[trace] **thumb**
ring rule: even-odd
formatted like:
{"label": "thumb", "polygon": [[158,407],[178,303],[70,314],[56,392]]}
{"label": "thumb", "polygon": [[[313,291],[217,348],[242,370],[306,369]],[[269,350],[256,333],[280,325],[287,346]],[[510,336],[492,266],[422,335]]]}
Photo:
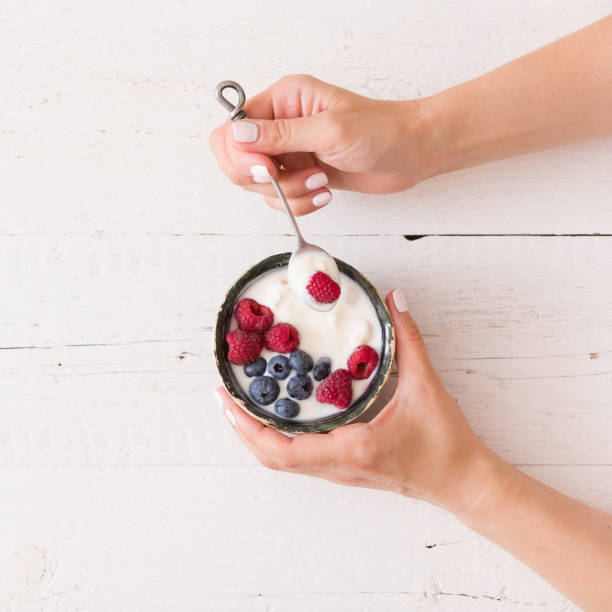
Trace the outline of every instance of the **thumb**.
{"label": "thumb", "polygon": [[250,119],[238,120],[231,123],[232,134],[234,142],[242,149],[247,151],[264,153],[271,156],[296,152],[318,152],[326,147],[331,133],[325,113],[323,112],[315,115],[295,118],[284,118],[272,120],[260,120]]}
{"label": "thumb", "polygon": [[400,377],[400,381],[406,377],[412,380],[415,376],[420,378],[431,374],[433,369],[429,359],[423,338],[414,320],[409,312],[405,296],[401,289],[395,289],[387,295],[386,300],[394,325],[396,336],[396,349],[395,356]]}

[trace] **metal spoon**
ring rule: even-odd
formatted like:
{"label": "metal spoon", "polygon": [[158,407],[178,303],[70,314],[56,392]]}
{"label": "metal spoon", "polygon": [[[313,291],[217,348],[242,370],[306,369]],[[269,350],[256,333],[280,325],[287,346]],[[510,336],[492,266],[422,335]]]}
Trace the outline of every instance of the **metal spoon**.
{"label": "metal spoon", "polygon": [[[271,176],[272,184],[279,198],[283,204],[295,232],[297,240],[297,247],[292,254],[289,261],[288,270],[289,280],[292,287],[301,299],[311,307],[315,309],[324,311],[332,309],[337,302],[327,304],[314,301],[305,289],[309,278],[304,276],[307,272],[309,262],[321,264],[319,268],[340,285],[340,275],[335,260],[323,249],[305,240],[301,232],[284,194],[276,178]],[[229,118],[233,121],[248,118],[243,108],[246,98],[243,88],[235,81],[227,80],[219,83],[215,89],[216,98],[230,113]],[[222,94],[227,89],[232,89],[237,93],[238,99],[235,105]]]}

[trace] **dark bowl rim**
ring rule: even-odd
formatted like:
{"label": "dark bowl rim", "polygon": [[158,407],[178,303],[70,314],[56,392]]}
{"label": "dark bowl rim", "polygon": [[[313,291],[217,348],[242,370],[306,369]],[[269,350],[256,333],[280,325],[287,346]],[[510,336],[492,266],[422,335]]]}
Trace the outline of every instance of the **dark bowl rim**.
{"label": "dark bowl rim", "polygon": [[347,410],[318,419],[307,421],[296,421],[283,419],[266,411],[250,400],[237,384],[226,357],[226,335],[236,299],[248,284],[266,272],[286,266],[292,253],[278,253],[265,258],[247,269],[228,289],[218,309],[213,332],[213,351],[217,368],[225,388],[235,402],[246,412],[259,421],[280,431],[291,433],[325,432],[346,424],[361,416],[371,405],[379,395],[390,374],[395,350],[395,334],[392,320],[384,299],[366,277],[353,267],[338,258],[334,258],[340,271],[359,284],[373,303],[382,329],[383,337],[382,356],[375,376],[365,391]]}

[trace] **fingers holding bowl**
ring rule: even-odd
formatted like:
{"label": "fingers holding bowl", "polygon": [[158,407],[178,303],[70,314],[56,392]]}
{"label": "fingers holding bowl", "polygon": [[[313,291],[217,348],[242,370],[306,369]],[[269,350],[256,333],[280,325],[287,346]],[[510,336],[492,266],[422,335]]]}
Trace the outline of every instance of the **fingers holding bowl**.
{"label": "fingers holding bowl", "polygon": [[343,462],[348,453],[349,447],[348,441],[344,437],[314,433],[301,434],[295,437],[289,437],[278,431],[259,422],[237,406],[225,389],[221,387],[215,391],[217,402],[224,411],[226,417],[243,443],[248,447],[263,465],[272,469],[316,475],[323,471],[334,467]]}

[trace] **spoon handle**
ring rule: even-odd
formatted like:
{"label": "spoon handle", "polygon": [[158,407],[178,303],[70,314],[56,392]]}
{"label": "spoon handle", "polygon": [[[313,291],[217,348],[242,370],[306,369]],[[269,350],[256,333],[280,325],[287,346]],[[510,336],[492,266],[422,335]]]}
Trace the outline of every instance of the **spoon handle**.
{"label": "spoon handle", "polygon": [[284,194],[276,178],[272,177],[272,183],[279,197],[285,208],[287,214],[293,226],[298,242],[299,247],[303,247],[306,243],[300,231],[299,227],[293,214],[291,210]]}
{"label": "spoon handle", "polygon": [[[227,80],[219,83],[215,89],[215,94],[217,99],[226,109],[230,111],[230,119],[233,121],[248,118],[245,112],[242,108],[246,100],[245,93],[242,87],[236,81]],[[282,190],[276,178],[271,177],[272,184],[279,198],[283,204],[294,229],[300,247],[307,244],[300,231],[299,227]],[[235,105],[222,94],[225,89],[232,89],[238,94],[238,100]]]}

